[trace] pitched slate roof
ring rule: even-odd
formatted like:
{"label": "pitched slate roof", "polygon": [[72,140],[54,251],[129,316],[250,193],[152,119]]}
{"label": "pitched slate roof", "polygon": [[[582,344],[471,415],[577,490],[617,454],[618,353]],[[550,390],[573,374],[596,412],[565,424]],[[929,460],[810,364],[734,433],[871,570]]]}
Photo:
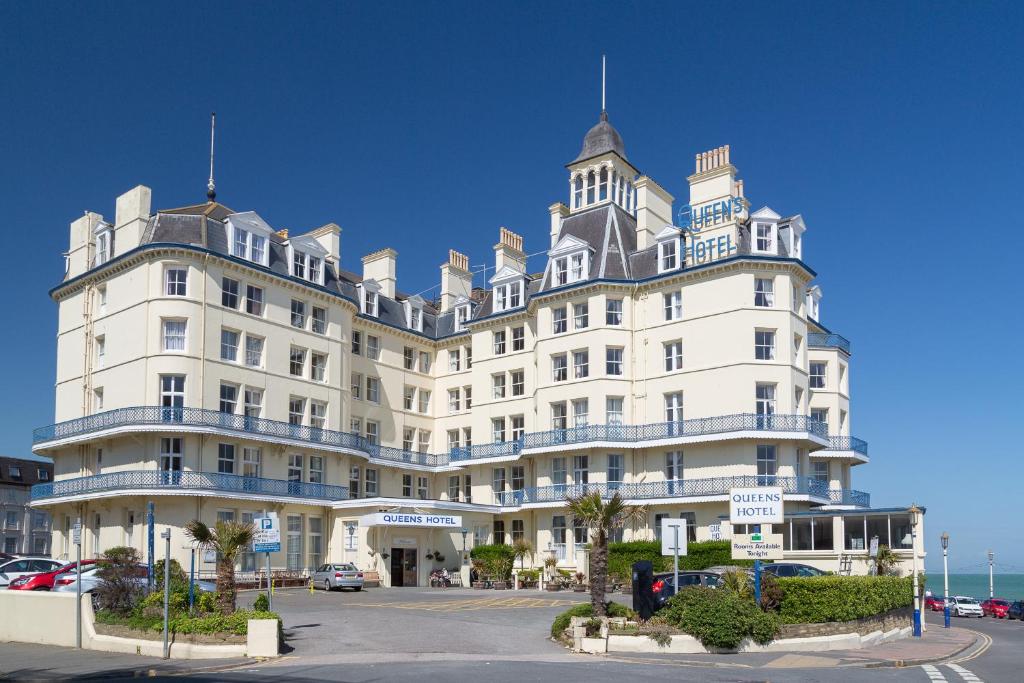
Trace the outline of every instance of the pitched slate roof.
{"label": "pitched slate roof", "polygon": [[[629,279],[633,278],[629,255],[636,249],[636,219],[614,203],[609,202],[567,216],[562,220],[556,241],[556,245],[568,236],[588,245],[591,250],[590,270],[586,278]],[[553,288],[550,258],[539,290],[544,291]]]}

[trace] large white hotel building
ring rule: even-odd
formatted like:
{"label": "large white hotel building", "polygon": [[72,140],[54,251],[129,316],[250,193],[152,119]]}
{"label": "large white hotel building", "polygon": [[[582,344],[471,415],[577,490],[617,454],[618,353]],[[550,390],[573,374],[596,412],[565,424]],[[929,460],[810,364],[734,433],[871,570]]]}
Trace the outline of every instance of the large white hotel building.
{"label": "large white hotel building", "polygon": [[[527,538],[535,547],[534,567],[553,553],[564,567],[576,567],[588,538],[565,511],[565,496],[593,488],[650,507],[646,523],[622,531],[624,540],[656,537],[661,516],[688,518],[691,540],[729,537],[727,493],[731,487],[773,485],[784,488],[786,559],[865,573],[870,538],[895,548],[910,566],[911,520],[906,508],[871,509],[869,495],[853,488],[853,470],[869,461],[867,444],[851,432],[850,343],[822,324],[821,291],[805,258],[805,221],[764,207],[752,212],[727,146],[698,155],[689,183],[690,230],[677,229],[672,195],[628,160],[622,139],[603,113],[568,169],[567,202],[550,205],[550,234],[531,249],[547,253],[542,272],[529,272],[522,236],[501,228],[493,267],[474,284],[467,255],[450,250],[435,301],[398,291],[395,251],[387,247],[362,258],[362,274],[340,269],[340,227],[330,223],[301,234],[273,229],[254,211],[235,211],[217,202],[153,212],[150,189],[140,185],[117,198],[113,222],[91,212],[71,224],[65,279],[50,292],[58,307],[55,425],[35,430],[34,451],[54,458],[55,481],[34,487],[33,503],[53,513],[53,554],[72,558],[70,526],[82,519],[85,557],[124,543],[146,551],[146,508],[153,502],[158,530],[169,525],[177,539],[188,520],[247,519],[272,511],[281,519],[282,551],[270,557],[274,569],[303,571],[329,561],[350,561],[381,574],[383,585],[423,585],[432,568],[458,566],[462,546]],[[384,511],[420,512],[461,518],[456,526],[391,527],[371,514]],[[238,570],[257,570],[264,561],[248,552]],[[189,553],[176,541],[174,551],[186,563]]]}

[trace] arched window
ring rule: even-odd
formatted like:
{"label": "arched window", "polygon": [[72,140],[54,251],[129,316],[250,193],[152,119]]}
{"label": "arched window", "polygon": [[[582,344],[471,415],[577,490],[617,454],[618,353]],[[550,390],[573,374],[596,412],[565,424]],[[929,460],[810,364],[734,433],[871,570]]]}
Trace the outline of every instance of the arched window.
{"label": "arched window", "polygon": [[612,201],[617,203],[619,201],[618,196],[618,176],[617,171],[613,170],[611,177],[611,197]]}
{"label": "arched window", "polygon": [[607,167],[602,167],[600,171],[599,200],[604,202],[608,197],[608,171]]}
{"label": "arched window", "polygon": [[618,203],[625,208],[625,176],[620,175],[618,181]]}
{"label": "arched window", "polygon": [[595,203],[596,177],[594,171],[590,171],[587,176],[587,205]]}
{"label": "arched window", "polygon": [[574,182],[573,204],[573,208],[578,209],[582,205],[583,191],[583,180],[581,175],[577,175]]}
{"label": "arched window", "polygon": [[633,184],[630,180],[627,184],[626,209],[629,213],[633,213],[634,209],[634,201]]}

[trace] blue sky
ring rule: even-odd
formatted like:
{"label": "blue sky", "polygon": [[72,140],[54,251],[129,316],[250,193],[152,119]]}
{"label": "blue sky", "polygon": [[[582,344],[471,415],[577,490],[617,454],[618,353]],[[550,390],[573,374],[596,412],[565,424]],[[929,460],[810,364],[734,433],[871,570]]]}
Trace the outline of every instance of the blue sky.
{"label": "blue sky", "polygon": [[0,413],[0,453],[28,452],[32,427],[52,421],[56,310],[46,293],[61,278],[68,223],[89,208],[112,218],[115,196],[140,183],[153,187],[155,209],[204,201],[209,111],[218,111],[217,197],[235,210],[255,209],[275,227],[302,231],[332,220],[342,226],[342,265],[358,271],[360,256],[387,245],[399,251],[399,287],[412,293],[434,287],[449,246],[470,253],[472,264],[491,262],[499,225],[524,233],[528,252],[545,248],[550,203],[567,200],[566,162],[574,158],[600,107],[600,54],[608,54],[608,110],[634,164],[684,201],[694,153],[729,143],[753,204],[806,217],[805,255],[824,289],[823,321],[852,340],[853,432],[870,441],[873,463],[855,469],[854,487],[871,492],[875,506],[926,504],[930,568],[940,567],[937,539],[943,529],[952,534],[951,568],[982,568],[986,548],[994,547],[1001,569],[1024,571],[1019,515],[1011,501],[1024,473],[1021,463],[1021,285],[1014,268],[1024,245],[1012,205],[1023,184],[1020,81],[1022,9],[1010,3],[641,4],[637,3],[377,3],[5,3],[0,6],[0,197],[6,216],[4,290],[12,294],[0,338],[6,388]]}

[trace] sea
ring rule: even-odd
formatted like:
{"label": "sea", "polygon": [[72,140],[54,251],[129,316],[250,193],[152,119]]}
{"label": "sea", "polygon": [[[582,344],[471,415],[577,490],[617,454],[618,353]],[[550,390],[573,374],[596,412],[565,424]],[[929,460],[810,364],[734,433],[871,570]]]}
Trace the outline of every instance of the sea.
{"label": "sea", "polygon": [[[956,574],[950,573],[949,578],[950,595],[959,595],[975,597],[980,601],[989,598],[989,574]],[[994,597],[1012,600],[1024,600],[1024,574],[995,573],[993,577]],[[927,573],[926,590],[941,597],[943,590],[943,576],[941,570],[937,572],[931,571]]]}

